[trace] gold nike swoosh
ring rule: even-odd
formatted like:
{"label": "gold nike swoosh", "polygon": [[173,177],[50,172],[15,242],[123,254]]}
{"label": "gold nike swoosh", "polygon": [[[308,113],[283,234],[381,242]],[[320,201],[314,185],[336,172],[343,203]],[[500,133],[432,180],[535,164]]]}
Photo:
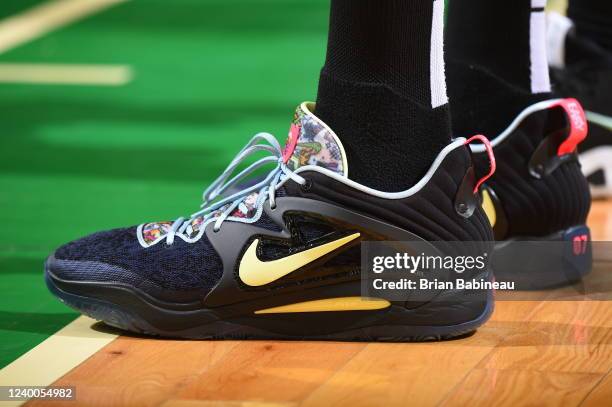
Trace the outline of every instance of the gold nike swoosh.
{"label": "gold nike swoosh", "polygon": [[256,252],[260,239],[256,239],[249,247],[242,258],[239,267],[239,277],[247,286],[258,287],[271,283],[326,255],[354,240],[360,237],[360,232],[292,255],[283,258],[271,261],[261,261],[258,257]]}

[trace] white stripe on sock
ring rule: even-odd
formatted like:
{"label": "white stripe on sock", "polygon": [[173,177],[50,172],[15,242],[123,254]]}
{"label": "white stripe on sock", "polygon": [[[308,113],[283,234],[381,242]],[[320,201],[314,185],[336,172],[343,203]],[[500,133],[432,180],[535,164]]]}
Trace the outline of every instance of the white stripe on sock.
{"label": "white stripe on sock", "polygon": [[445,72],[444,51],[444,0],[434,0],[433,5],[433,14],[431,40],[430,61],[430,72],[431,100],[432,108],[436,108],[448,103]]}
{"label": "white stripe on sock", "polygon": [[546,6],[547,0],[532,0],[531,5],[532,8],[545,8]]}
{"label": "white stripe on sock", "polygon": [[[546,47],[546,18],[544,12],[532,12],[530,22],[530,37],[531,59],[531,89],[533,93],[543,93],[551,91],[549,72]],[[535,3],[537,0],[533,0]]]}
{"label": "white stripe on sock", "polygon": [[556,68],[561,68],[565,67],[565,44],[568,33],[573,27],[572,21],[567,17],[555,12],[549,12],[547,15],[547,43],[548,61],[550,66]]}

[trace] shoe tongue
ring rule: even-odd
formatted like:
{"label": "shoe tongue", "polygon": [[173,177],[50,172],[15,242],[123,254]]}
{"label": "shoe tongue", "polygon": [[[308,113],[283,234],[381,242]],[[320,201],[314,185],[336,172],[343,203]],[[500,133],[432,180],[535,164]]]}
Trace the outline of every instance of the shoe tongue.
{"label": "shoe tongue", "polygon": [[343,146],[336,134],[324,123],[311,112],[314,108],[314,103],[302,103],[296,110],[290,129],[283,156],[286,164],[292,170],[309,165],[322,167],[341,175],[348,176],[348,167]]}
{"label": "shoe tongue", "polygon": [[[296,110],[284,151],[283,156],[285,164],[293,171],[305,166],[319,166],[346,177],[348,173],[348,168],[344,149],[337,135],[324,123],[311,112],[315,107],[314,103],[303,103]],[[139,240],[145,248],[158,242],[166,236],[172,228],[173,222],[157,222],[140,225],[138,229],[140,234]],[[240,218],[249,219],[256,215],[257,209],[256,205],[259,192],[255,192],[244,199],[240,206],[231,213],[231,218]],[[201,216],[191,220],[183,235],[190,240],[198,237],[205,219]],[[229,205],[229,204],[215,211],[219,216]],[[213,214],[212,218],[218,216]]]}

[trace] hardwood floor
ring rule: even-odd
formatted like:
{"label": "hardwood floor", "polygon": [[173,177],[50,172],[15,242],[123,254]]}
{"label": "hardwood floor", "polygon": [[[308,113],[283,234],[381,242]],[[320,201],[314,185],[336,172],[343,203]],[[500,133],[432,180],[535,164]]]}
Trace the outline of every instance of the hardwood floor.
{"label": "hardwood floor", "polygon": [[[409,344],[257,341],[253,342],[215,342],[160,340],[130,337],[120,337],[54,384],[77,386],[77,401],[64,402],[65,406],[160,406],[168,407],[341,406],[449,406],[462,405],[603,406],[612,404],[612,304],[609,300],[612,284],[612,259],[597,260],[595,271],[584,281],[589,287],[602,287],[599,298],[609,301],[575,300],[579,293],[574,287],[534,294],[530,301],[513,301],[511,297],[501,298],[491,320],[473,336],[448,342]],[[612,201],[594,203],[590,223],[594,238],[598,240],[612,239]],[[29,406],[47,405],[60,406],[60,402],[29,402]]]}

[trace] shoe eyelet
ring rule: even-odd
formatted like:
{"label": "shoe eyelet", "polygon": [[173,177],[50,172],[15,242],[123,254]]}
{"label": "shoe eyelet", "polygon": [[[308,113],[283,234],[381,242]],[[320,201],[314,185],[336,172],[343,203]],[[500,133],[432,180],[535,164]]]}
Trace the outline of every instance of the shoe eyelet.
{"label": "shoe eyelet", "polygon": [[307,179],[305,183],[300,186],[302,192],[308,192],[312,189],[313,183],[310,179]]}

